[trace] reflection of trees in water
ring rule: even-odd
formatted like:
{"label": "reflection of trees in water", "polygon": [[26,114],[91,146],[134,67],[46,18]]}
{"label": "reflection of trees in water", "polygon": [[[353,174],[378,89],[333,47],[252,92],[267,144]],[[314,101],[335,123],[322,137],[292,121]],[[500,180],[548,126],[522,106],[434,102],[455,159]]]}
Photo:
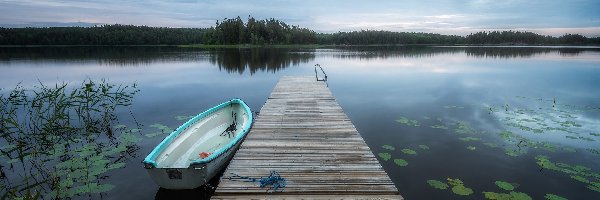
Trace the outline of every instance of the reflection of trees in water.
{"label": "reflection of trees in water", "polygon": [[66,84],[51,86],[41,85],[33,89],[26,89],[19,86],[8,93],[0,93],[0,189],[1,199],[68,199],[76,197],[101,198],[103,193],[110,191],[114,186],[104,182],[110,177],[106,174],[115,169],[124,168],[126,162],[133,157],[139,148],[136,144],[138,129],[125,130],[124,126],[111,126],[117,119],[115,112],[117,108],[129,106],[137,90],[135,87],[114,85],[103,82],[97,83],[89,81],[76,88],[68,89]]}
{"label": "reflection of trees in water", "polygon": [[446,47],[418,46],[349,46],[345,47],[339,47],[334,49],[322,50],[319,52],[326,55],[328,54],[334,57],[341,58],[375,59],[401,57],[417,58],[424,57],[430,57],[442,54],[465,54],[472,57],[497,58],[524,58],[531,57],[542,54],[550,54],[557,53],[562,56],[575,56],[585,51],[600,51],[598,48],[571,48],[567,47],[563,48],[545,47],[459,47],[461,46],[454,47],[450,46]]}
{"label": "reflection of trees in water", "polygon": [[247,48],[243,49],[223,49],[210,51],[210,62],[230,73],[236,72],[242,74],[247,68],[252,75],[259,70],[261,71],[276,72],[279,70],[292,66],[296,66],[300,64],[309,62],[315,58],[314,49],[305,49],[301,50],[281,48]]}
{"label": "reflection of trees in water", "polygon": [[115,66],[128,66],[145,65],[158,62],[191,61],[206,60],[206,55],[197,49],[181,48],[170,46],[54,46],[48,47],[38,46],[36,47],[4,47],[0,48],[0,61],[17,61],[22,60],[36,62],[43,64],[51,62],[64,63],[99,63],[100,65]]}

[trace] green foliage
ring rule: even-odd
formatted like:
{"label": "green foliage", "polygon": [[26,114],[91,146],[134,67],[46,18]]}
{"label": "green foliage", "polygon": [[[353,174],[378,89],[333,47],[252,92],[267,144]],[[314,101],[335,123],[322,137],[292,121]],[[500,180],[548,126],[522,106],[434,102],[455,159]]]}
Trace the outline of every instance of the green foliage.
{"label": "green foliage", "polygon": [[579,182],[586,184],[588,189],[598,192],[600,192],[600,173],[592,171],[589,167],[578,165],[571,165],[564,163],[556,163],[552,162],[548,156],[539,155],[534,158],[538,161],[536,162],[541,168],[555,171],[564,173],[568,175],[573,179]]}
{"label": "green foliage", "polygon": [[100,183],[109,171],[124,167],[127,156],[136,150],[139,139],[136,134],[140,129],[125,130],[126,126],[122,125],[111,126],[118,119],[114,114],[117,108],[131,105],[132,98],[138,91],[135,84],[131,86],[119,86],[103,82],[86,81],[79,87],[67,87],[67,84],[57,84],[53,86],[40,85],[32,89],[28,89],[18,86],[6,96],[0,96],[0,144],[11,144],[2,147],[0,164],[6,167],[0,170],[11,170],[15,175],[8,181],[0,181],[0,198],[19,199],[35,196],[54,199],[67,199],[82,195],[104,193],[114,186]]}
{"label": "green foliage", "polygon": [[385,161],[389,161],[387,160],[391,159],[391,154],[389,153],[385,153],[381,152],[383,153],[378,153],[378,156],[384,160]]}
{"label": "green foliage", "polygon": [[439,189],[445,190],[445,189],[449,188],[448,184],[445,183],[438,180],[427,180],[427,182],[430,186],[434,188]]}
{"label": "green foliage", "polygon": [[476,147],[472,146],[468,146],[467,149],[472,151],[476,150]]}
{"label": "green foliage", "polygon": [[401,116],[403,117],[399,117],[401,118],[395,121],[397,122],[404,125],[417,127],[420,126],[419,122],[416,120],[409,119],[405,117]]}
{"label": "green foliage", "polygon": [[173,129],[172,129],[165,125],[157,123],[151,125],[148,127],[152,127],[158,129],[158,131],[146,134],[144,135],[147,137],[152,138],[150,137],[155,137],[161,135],[171,133]]}
{"label": "green foliage", "polygon": [[423,144],[419,144],[421,145],[418,145],[420,149],[427,150],[431,149],[430,148],[429,146]]}
{"label": "green foliage", "polygon": [[515,189],[515,187],[510,183],[502,181],[495,181],[495,184],[499,187],[505,190],[509,190],[510,191]]}
{"label": "green foliage", "polygon": [[450,184],[452,187],[453,185],[452,189],[453,193],[463,196],[465,196],[473,194],[473,190],[467,187],[465,187],[463,182],[459,179],[455,179],[447,178],[448,184]]}
{"label": "green foliage", "polygon": [[449,128],[447,126],[441,125],[432,125],[429,127],[436,129],[441,129],[446,130]]}
{"label": "green foliage", "polygon": [[394,159],[394,163],[399,166],[407,166],[408,164],[408,162],[406,160],[402,159]]}
{"label": "green foliage", "polygon": [[466,141],[477,141],[481,140],[481,138],[469,137],[465,137],[463,138],[459,138],[459,140]]}
{"label": "green foliage", "polygon": [[392,151],[395,150],[395,147],[394,147],[390,145],[383,145],[382,147],[383,149],[392,150]]}
{"label": "green foliage", "polygon": [[546,194],[544,197],[545,199],[550,200],[568,200],[568,199],[557,195],[551,194]]}
{"label": "green foliage", "polygon": [[402,149],[401,151],[406,154],[408,154],[412,155],[417,154],[417,152],[411,149]]}

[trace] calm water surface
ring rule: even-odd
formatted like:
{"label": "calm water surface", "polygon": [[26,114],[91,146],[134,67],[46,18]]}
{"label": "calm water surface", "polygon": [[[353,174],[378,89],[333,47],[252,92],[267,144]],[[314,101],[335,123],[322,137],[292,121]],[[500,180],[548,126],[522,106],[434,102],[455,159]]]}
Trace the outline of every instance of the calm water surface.
{"label": "calm water surface", "polygon": [[[0,90],[4,95],[18,84],[26,88],[65,82],[76,86],[89,79],[127,85],[136,84],[140,90],[135,96],[132,105],[115,110],[119,120],[113,123],[139,128],[137,148],[128,155],[124,167],[108,171],[102,183],[114,185],[107,193],[93,194],[91,198],[114,199],[138,199],[165,198],[204,191],[173,192],[160,190],[151,180],[139,162],[167,135],[146,136],[157,131],[155,123],[175,128],[188,116],[194,115],[230,98],[243,98],[252,110],[259,111],[281,75],[314,75],[314,64],[323,66],[329,77],[329,87],[360,133],[406,199],[484,199],[484,192],[511,193],[495,185],[496,181],[512,183],[514,193],[524,193],[535,199],[544,199],[545,194],[553,194],[570,199],[600,199],[600,48],[518,47],[349,47],[333,49],[231,49],[205,50],[168,47],[16,47],[0,49]],[[452,189],[434,189],[427,180],[436,180],[449,184],[448,178],[461,180],[464,187],[472,189],[473,194],[463,196],[453,193]],[[2,182],[6,185],[15,185],[22,170],[9,168],[8,158],[4,157],[0,163],[6,176]],[[407,166],[396,165],[400,159],[407,161]]]}

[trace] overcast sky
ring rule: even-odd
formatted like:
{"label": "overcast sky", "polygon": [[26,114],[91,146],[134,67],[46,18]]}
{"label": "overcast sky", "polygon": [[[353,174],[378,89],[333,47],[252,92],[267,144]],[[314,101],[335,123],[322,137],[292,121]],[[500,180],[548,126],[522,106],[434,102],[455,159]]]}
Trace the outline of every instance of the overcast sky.
{"label": "overcast sky", "polygon": [[298,25],[320,32],[330,32],[360,30],[364,29],[425,32],[462,35],[483,30],[523,30],[556,36],[566,33],[579,33],[588,36],[600,36],[600,0],[417,0],[413,1],[403,0],[378,1],[338,0],[230,0],[95,0],[91,1],[81,0],[0,0],[0,26],[9,27],[40,26],[65,26],[99,24],[126,24],[171,27],[209,27],[214,25],[216,20],[241,16],[245,21],[249,14],[259,19],[275,18],[292,25]]}

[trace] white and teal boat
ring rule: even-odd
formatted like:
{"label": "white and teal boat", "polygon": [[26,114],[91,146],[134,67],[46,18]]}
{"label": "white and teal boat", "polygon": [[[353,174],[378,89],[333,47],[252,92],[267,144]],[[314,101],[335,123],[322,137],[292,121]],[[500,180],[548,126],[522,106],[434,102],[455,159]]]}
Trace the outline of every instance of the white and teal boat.
{"label": "white and teal boat", "polygon": [[144,166],[147,170],[151,178],[161,187],[167,189],[193,189],[205,184],[226,166],[225,165],[233,156],[246,136],[251,127],[253,120],[252,114],[248,106],[241,99],[233,99],[212,108],[194,117],[182,125],[169,135],[143,160]]}

